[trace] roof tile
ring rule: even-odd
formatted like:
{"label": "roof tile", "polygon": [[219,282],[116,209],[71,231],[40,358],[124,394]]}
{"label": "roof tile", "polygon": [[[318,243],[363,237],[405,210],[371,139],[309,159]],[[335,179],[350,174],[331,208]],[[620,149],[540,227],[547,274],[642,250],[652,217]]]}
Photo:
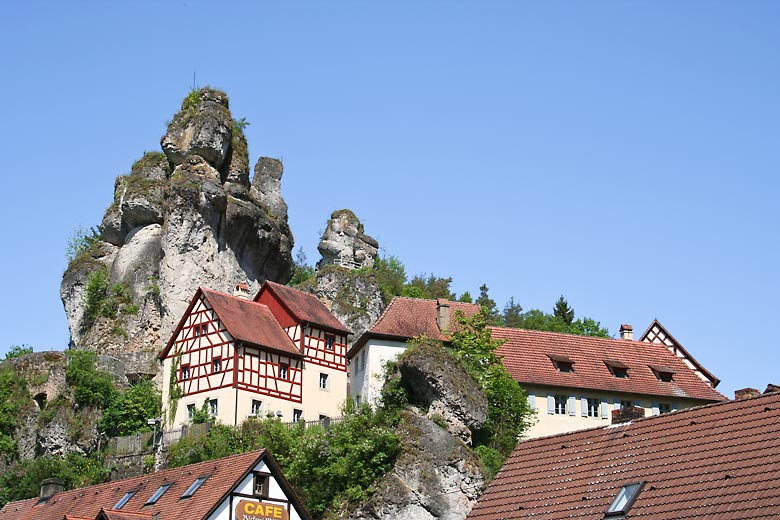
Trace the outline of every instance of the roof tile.
{"label": "roof tile", "polygon": [[283,300],[288,308],[299,320],[317,325],[329,329],[350,334],[352,331],[345,327],[327,308],[314,294],[306,292],[273,282],[269,281],[265,281],[259,293],[254,299],[256,301],[263,290],[270,290]]}

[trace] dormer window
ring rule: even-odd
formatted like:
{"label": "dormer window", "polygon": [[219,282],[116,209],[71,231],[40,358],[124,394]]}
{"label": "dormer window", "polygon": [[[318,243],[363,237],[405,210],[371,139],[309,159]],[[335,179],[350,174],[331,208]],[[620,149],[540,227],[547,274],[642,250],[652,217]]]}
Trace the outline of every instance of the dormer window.
{"label": "dormer window", "polygon": [[610,372],[614,377],[621,378],[628,378],[628,365],[616,360],[606,360],[604,361]]}
{"label": "dormer window", "polygon": [[614,517],[623,516],[628,513],[628,512],[635,502],[645,483],[643,482],[635,482],[622,486],[617,495],[609,507],[605,514],[605,517]]}
{"label": "dormer window", "polygon": [[661,366],[650,366],[659,381],[666,382],[672,382],[675,371],[667,367]]}
{"label": "dormer window", "polygon": [[560,372],[565,373],[573,372],[573,367],[574,361],[567,356],[552,354],[548,354],[548,356],[557,370]]}

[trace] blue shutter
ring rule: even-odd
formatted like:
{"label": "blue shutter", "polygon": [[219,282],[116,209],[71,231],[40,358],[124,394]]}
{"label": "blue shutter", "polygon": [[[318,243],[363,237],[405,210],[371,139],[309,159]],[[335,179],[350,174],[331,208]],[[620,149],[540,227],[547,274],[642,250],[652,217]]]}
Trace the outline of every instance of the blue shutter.
{"label": "blue shutter", "polygon": [[581,397],[581,414],[584,418],[588,416],[588,401],[587,397]]}
{"label": "blue shutter", "polygon": [[528,400],[529,406],[532,410],[536,411],[536,402],[535,395],[530,393],[528,395]]}
{"label": "blue shutter", "polygon": [[652,415],[655,416],[660,415],[659,403],[657,401],[653,401],[652,404]]}
{"label": "blue shutter", "polygon": [[673,411],[678,411],[679,409],[679,404],[677,403],[672,403],[672,407],[671,407]]}
{"label": "blue shutter", "polygon": [[547,410],[548,414],[555,414],[555,400],[553,394],[552,394],[548,392],[547,395]]}
{"label": "blue shutter", "polygon": [[604,419],[608,419],[609,417],[608,402],[606,398],[602,398],[601,403],[601,417]]}
{"label": "blue shutter", "polygon": [[616,397],[613,401],[613,409],[615,410],[619,410],[621,407],[621,399]]}
{"label": "blue shutter", "polygon": [[572,416],[576,415],[576,400],[575,396],[569,396],[568,401],[568,408],[569,408],[568,412],[570,416]]}

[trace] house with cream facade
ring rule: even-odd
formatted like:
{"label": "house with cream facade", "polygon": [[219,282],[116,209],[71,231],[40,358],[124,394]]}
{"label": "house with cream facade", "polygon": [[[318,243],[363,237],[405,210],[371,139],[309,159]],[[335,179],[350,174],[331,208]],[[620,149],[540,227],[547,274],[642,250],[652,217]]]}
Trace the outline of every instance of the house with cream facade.
{"label": "house with cream facade", "polygon": [[191,420],[196,412],[203,409],[222,424],[237,425],[250,417],[275,416],[287,421],[324,420],[338,416],[347,395],[347,336],[350,332],[314,295],[266,281],[253,300],[199,288],[159,357],[163,365],[163,405],[167,428],[175,428]]}
{"label": "house with cream facade", "polygon": [[[530,406],[536,411],[537,421],[525,435],[531,438],[610,424],[612,411],[638,406],[645,415],[657,415],[690,407],[726,400],[715,388],[719,381],[686,351],[658,321],[654,321],[638,341],[634,340],[632,326],[622,325],[619,339],[586,337],[576,335],[498,327],[490,327],[492,336],[504,342],[497,352],[508,370],[527,393]],[[478,305],[436,300],[395,298],[375,324],[357,340],[349,352],[350,396],[374,404],[380,399],[384,364],[404,351],[408,340],[421,335],[446,341],[451,318],[457,310],[469,316],[479,311]]]}
{"label": "house with cream facade", "polygon": [[20,520],[34,518],[40,520],[312,520],[310,516],[284,476],[280,468],[268,451],[264,450],[255,451],[116,481],[65,491],[63,481],[55,479],[44,479],[39,497],[7,503],[0,511],[0,520]]}

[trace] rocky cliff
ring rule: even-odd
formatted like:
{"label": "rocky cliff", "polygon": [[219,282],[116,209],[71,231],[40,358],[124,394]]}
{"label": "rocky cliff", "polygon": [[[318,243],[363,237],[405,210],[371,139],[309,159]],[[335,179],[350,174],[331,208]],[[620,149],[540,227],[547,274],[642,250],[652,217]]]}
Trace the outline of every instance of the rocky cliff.
{"label": "rocky cliff", "polygon": [[400,378],[408,393],[411,407],[402,413],[398,431],[402,439],[402,450],[394,466],[375,486],[376,492],[365,502],[339,512],[336,516],[353,520],[463,520],[484,490],[487,483],[482,466],[470,447],[471,431],[482,427],[487,417],[487,398],[476,381],[435,342],[427,342],[410,349],[401,357],[395,378]]}
{"label": "rocky cliff", "polygon": [[61,284],[61,296],[67,316],[73,347],[96,350],[130,364],[128,371],[155,373],[154,355],[166,340],[199,285],[232,294],[238,283],[247,283],[251,292],[257,290],[265,279],[286,283],[292,275],[292,234],[287,222],[287,207],[279,191],[283,168],[279,160],[262,157],[257,161],[251,181],[247,145],[242,129],[246,122],[233,119],[226,94],[206,87],[188,94],[161,140],[162,153],[147,153],[133,165],[130,174],[115,179],[114,198],[100,225],[101,237],[68,266]]}

